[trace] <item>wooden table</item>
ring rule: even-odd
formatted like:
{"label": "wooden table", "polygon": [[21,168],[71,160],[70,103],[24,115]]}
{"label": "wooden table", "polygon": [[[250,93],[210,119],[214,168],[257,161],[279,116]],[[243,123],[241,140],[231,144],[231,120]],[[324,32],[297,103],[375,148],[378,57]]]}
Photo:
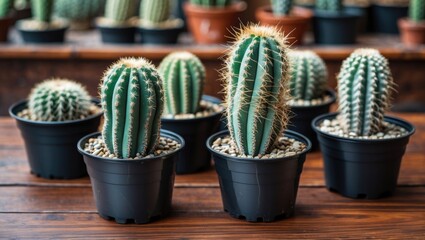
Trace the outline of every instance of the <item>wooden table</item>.
{"label": "wooden table", "polygon": [[324,239],[349,237],[355,238],[402,239],[425,239],[425,114],[397,114],[416,125],[416,132],[412,137],[403,160],[398,182],[399,186],[394,196],[377,200],[352,200],[328,191],[324,186],[321,153],[312,153],[308,155],[302,175],[294,217],[271,223],[250,223],[232,218],[222,210],[221,198],[216,174],[214,169],[197,174],[177,176],[173,199],[173,209],[169,217],[144,225],[121,225],[100,218],[97,214],[89,179],[88,177],[76,180],[46,180],[30,175],[23,142],[13,120],[7,117],[0,117],[0,238],[25,238],[38,239],[77,238],[88,239],[136,237],[147,239],[162,237],[167,239],[182,238],[198,239],[202,238],[229,239],[252,238],[320,238]]}

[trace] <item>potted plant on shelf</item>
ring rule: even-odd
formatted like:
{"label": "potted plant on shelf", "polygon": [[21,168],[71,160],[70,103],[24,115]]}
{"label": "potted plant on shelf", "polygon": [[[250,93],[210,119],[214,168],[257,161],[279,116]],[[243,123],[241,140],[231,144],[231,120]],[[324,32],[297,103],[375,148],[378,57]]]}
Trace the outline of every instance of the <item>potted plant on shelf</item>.
{"label": "potted plant on shelf", "polygon": [[352,30],[356,28],[356,23],[358,16],[348,12],[344,9],[342,4],[342,0],[316,0],[313,25],[315,42],[319,44],[352,44],[356,42],[356,38],[357,32]]}
{"label": "potted plant on shelf", "polygon": [[92,20],[103,12],[105,1],[106,0],[55,0],[54,14],[58,17],[65,19],[70,22],[70,30],[86,30],[92,28]]}
{"label": "potted plant on shelf", "polygon": [[27,100],[21,101],[11,106],[8,113],[15,119],[24,139],[27,155],[32,174],[49,179],[69,179],[82,177],[87,175],[86,168],[82,159],[75,147],[79,139],[83,136],[91,132],[96,131],[99,125],[101,116],[101,112],[96,100],[92,100],[85,89],[79,84],[69,80],[63,79],[51,79],[43,82],[35,86],[32,90]]}
{"label": "potted plant on shelf", "polygon": [[343,5],[347,13],[351,13],[360,17],[358,18],[357,23],[357,29],[358,33],[364,33],[368,32],[372,30],[372,25],[370,17],[371,8],[370,5],[371,5],[370,0],[343,0]]}
{"label": "potted plant on shelf", "polygon": [[288,103],[293,113],[288,126],[288,129],[302,134],[308,138],[312,143],[312,150],[316,150],[318,146],[317,138],[315,133],[311,126],[311,121],[316,117],[322,114],[329,112],[330,105],[335,102],[336,98],[334,91],[328,88],[328,76],[326,66],[323,60],[318,55],[311,51],[305,50],[303,51],[293,50],[288,53],[289,60],[292,65],[289,84],[292,98]]}
{"label": "potted plant on shelf", "polygon": [[372,15],[373,31],[379,33],[394,34],[398,34],[399,30],[397,24],[398,19],[408,16],[408,10],[409,0],[372,0]]}
{"label": "potted plant on shelf", "polygon": [[175,173],[175,165],[178,158],[178,152],[184,147],[184,140],[178,135],[169,131],[160,130],[160,119],[164,108],[162,83],[159,75],[153,64],[142,58],[123,58],[111,66],[105,73],[100,86],[101,101],[104,112],[104,123],[102,133],[92,133],[82,138],[78,144],[78,150],[83,155],[91,181],[96,204],[99,215],[106,219],[114,219],[118,223],[146,223],[166,215],[170,211]]}
{"label": "potted plant on shelf", "polygon": [[137,4],[137,0],[107,0],[105,6],[105,13],[104,17],[99,17],[95,20],[97,28],[100,30],[102,42],[107,43],[134,43],[135,39],[135,34],[136,30],[135,25],[137,21],[137,17],[134,17]]}
{"label": "potted plant on shelf", "polygon": [[246,3],[238,1],[234,2],[231,0],[191,0],[183,6],[187,19],[188,27],[194,38],[197,43],[206,44],[211,44],[224,43],[228,40],[226,36],[228,34],[228,30],[238,25],[238,17],[246,8]]}
{"label": "potted plant on shelf", "polygon": [[402,18],[398,20],[398,24],[400,29],[402,42],[408,45],[416,46],[425,43],[425,0],[411,0],[409,8],[409,18]]}
{"label": "potted plant on shelf", "polygon": [[24,19],[17,21],[16,27],[18,31],[19,31],[24,42],[33,43],[41,43],[60,42],[64,42],[65,37],[65,33],[70,24],[67,21],[59,19],[52,19],[52,15],[54,4],[54,0],[31,0],[31,6],[33,18],[31,19]]}
{"label": "potted plant on shelf", "polygon": [[159,66],[158,70],[161,75],[164,82],[165,110],[161,121],[163,128],[177,133],[185,139],[186,147],[180,154],[176,169],[177,174],[191,173],[207,169],[211,166],[211,155],[205,145],[206,139],[217,131],[222,113],[224,109],[220,105],[220,100],[216,98],[206,95],[202,96],[203,89],[206,76],[205,69],[201,61],[194,55],[188,52],[174,52],[165,57]]}
{"label": "potted plant on shelf", "polygon": [[317,133],[324,160],[326,187],[332,191],[336,191],[344,196],[355,198],[378,198],[392,194],[396,186],[401,160],[410,137],[414,132],[414,127],[409,123],[401,119],[384,115],[385,111],[389,108],[391,95],[395,85],[392,78],[388,62],[376,49],[357,49],[343,63],[338,77],[339,113],[334,113],[322,115],[313,120],[312,125]]}
{"label": "potted plant on shelf", "polygon": [[290,64],[287,55],[287,48],[283,34],[273,27],[269,27],[252,25],[244,28],[238,35],[235,43],[229,51],[225,69],[223,73],[226,83],[227,120],[229,131],[225,130],[212,135],[207,141],[207,146],[212,153],[218,175],[224,208],[231,216],[253,222],[262,221],[269,222],[281,217],[288,217],[292,215],[294,210],[299,180],[307,152],[311,146],[310,140],[298,133],[285,129],[288,119],[288,111]]}
{"label": "potted plant on shelf", "polygon": [[138,26],[138,30],[141,35],[141,39],[143,43],[160,44],[169,44],[176,43],[178,39],[179,34],[183,31],[184,24],[182,19],[175,18],[171,18],[170,11],[170,0],[142,0],[140,7],[140,18]]}
{"label": "potted plant on shelf", "polygon": [[299,7],[293,7],[293,0],[271,0],[271,6],[266,6],[258,8],[256,12],[256,19],[263,25],[276,26],[287,35],[288,44],[293,45],[291,44],[299,45],[303,43],[304,34],[307,29],[311,19],[313,15],[312,11],[308,9]]}
{"label": "potted plant on shelf", "polygon": [[11,11],[13,8],[13,0],[0,0],[0,42],[6,42],[8,38],[8,36],[9,28],[12,23],[13,19],[11,15]]}

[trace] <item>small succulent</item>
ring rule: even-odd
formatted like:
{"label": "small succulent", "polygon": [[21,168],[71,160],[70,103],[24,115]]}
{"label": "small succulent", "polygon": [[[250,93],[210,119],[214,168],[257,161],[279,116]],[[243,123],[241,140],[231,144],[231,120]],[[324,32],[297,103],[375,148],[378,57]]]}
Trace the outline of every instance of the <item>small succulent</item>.
{"label": "small succulent", "polygon": [[137,1],[135,0],[108,0],[106,1],[105,10],[105,18],[113,22],[118,24],[127,22],[130,18],[134,16],[134,9],[135,9],[137,5]]}
{"label": "small succulent", "polygon": [[171,114],[173,115],[185,113],[196,113],[199,109],[205,79],[206,75],[204,66],[198,57],[188,52],[174,52],[165,57],[159,66],[158,71],[162,75],[165,98],[165,114]]}
{"label": "small succulent", "polygon": [[6,17],[9,13],[10,11],[13,7],[13,0],[0,0],[0,18]]}
{"label": "small succulent", "polygon": [[159,139],[160,120],[163,110],[163,98],[162,81],[155,67],[148,61],[142,58],[123,58],[111,66],[106,72],[102,80],[100,87],[102,105],[104,112],[104,122],[102,134],[104,140],[107,147],[110,152],[121,158],[129,158],[134,157],[138,154],[144,156],[151,153],[154,149]]}
{"label": "small succulent", "polygon": [[81,119],[89,115],[91,106],[90,97],[87,91],[81,84],[65,79],[49,79],[35,86],[32,90],[29,96],[28,108],[31,118],[38,121],[64,121]]}
{"label": "small succulent", "polygon": [[31,0],[31,6],[33,18],[34,19],[40,22],[50,23],[51,19],[54,5],[54,0]]}
{"label": "small succulent", "polygon": [[339,12],[343,9],[342,0],[316,0],[315,7],[318,11],[319,10],[331,12]]}
{"label": "small succulent", "polygon": [[102,11],[106,0],[56,0],[54,8],[55,14],[59,17],[71,20],[72,21],[86,21],[98,16]]}
{"label": "small succulent", "polygon": [[425,0],[410,0],[409,13],[409,17],[412,21],[417,22],[425,21]]}
{"label": "small succulent", "polygon": [[388,60],[384,57],[376,49],[357,49],[343,62],[338,78],[339,107],[341,122],[345,130],[349,133],[353,133],[359,136],[367,136],[378,132],[382,129],[384,116],[385,111],[390,107],[390,99],[394,84],[389,65]]}
{"label": "small succulent", "polygon": [[164,22],[169,19],[170,15],[170,0],[143,0],[140,5],[140,14],[139,14],[143,20],[149,23],[157,23]]}
{"label": "small succulent", "polygon": [[273,147],[285,128],[288,121],[288,107],[287,102],[290,97],[289,89],[290,67],[287,51],[286,37],[274,27],[252,25],[242,29],[236,38],[236,41],[229,52],[225,69],[226,91],[227,113],[228,125],[231,137],[235,143],[240,153],[250,156],[255,156],[268,153]]}
{"label": "small succulent", "polygon": [[232,2],[232,0],[190,0],[190,2],[191,4],[200,6],[208,8],[219,7],[224,7],[229,6]]}
{"label": "small succulent", "polygon": [[273,13],[274,15],[281,16],[288,15],[290,12],[293,6],[293,0],[271,0],[271,4]]}
{"label": "small succulent", "polygon": [[290,87],[291,95],[294,100],[311,100],[322,97],[326,91],[327,83],[327,71],[326,66],[324,62],[316,53],[307,50],[303,51],[291,50],[288,55],[292,67],[291,70]]}

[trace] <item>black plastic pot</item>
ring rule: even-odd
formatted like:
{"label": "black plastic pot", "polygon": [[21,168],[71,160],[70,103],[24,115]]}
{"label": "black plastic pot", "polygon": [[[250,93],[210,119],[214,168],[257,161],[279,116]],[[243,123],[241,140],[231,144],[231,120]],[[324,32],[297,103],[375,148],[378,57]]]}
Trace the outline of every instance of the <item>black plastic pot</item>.
{"label": "black plastic pot", "polygon": [[215,166],[219,179],[220,186],[224,210],[234,217],[240,219],[244,219],[251,222],[268,222],[287,217],[292,216],[294,212],[295,205],[300,176],[307,153],[311,146],[310,140],[300,134],[287,130],[284,134],[289,137],[305,143],[307,147],[302,153],[290,157],[271,159],[260,159],[232,157],[221,153],[211,148],[211,146],[215,139],[229,135],[229,131],[222,131],[211,136],[207,141],[207,146],[211,152],[215,162]]}
{"label": "black plastic pot", "polygon": [[[101,217],[108,220],[114,219],[117,223],[136,223],[138,224],[151,222],[167,215],[171,207],[172,197],[175,175],[175,164],[178,158],[178,153],[180,149],[167,155],[138,160],[126,159],[115,159],[99,157],[89,154],[84,151],[84,145],[89,139],[98,137],[101,133],[94,133],[82,138],[78,143],[78,151],[83,155],[91,181],[94,196],[98,212]],[[161,130],[161,136],[173,139],[179,142],[182,148],[184,147],[184,140],[178,135],[169,131]]]}
{"label": "black plastic pot", "polygon": [[345,11],[340,13],[330,13],[326,11],[320,11],[316,10],[314,13],[313,22],[314,37],[317,44],[354,44],[356,41],[357,32],[352,30],[356,28],[357,20],[359,16]]}
{"label": "black plastic pot", "polygon": [[335,102],[336,98],[335,92],[329,88],[326,92],[327,95],[331,97],[329,102],[324,103],[320,105],[310,106],[291,106],[291,110],[293,114],[293,116],[290,121],[287,127],[290,130],[300,133],[305,136],[311,141],[312,145],[311,151],[319,150],[319,146],[316,134],[311,125],[312,120],[318,116],[329,112],[330,105]]}
{"label": "black plastic pot", "polygon": [[369,24],[370,18],[369,20],[371,8],[370,7],[350,6],[345,6],[345,10],[347,13],[355,15],[360,17],[357,20],[357,32],[360,33],[365,33],[371,31],[371,28],[370,30],[368,22]]}
{"label": "black plastic pot", "polygon": [[[208,169],[211,167],[211,155],[205,145],[206,140],[214,133],[217,132],[222,114],[223,113],[216,113],[209,116],[190,119],[171,119],[161,118],[161,127],[181,135],[185,140],[186,146],[187,147],[180,152],[179,159],[177,163],[176,172],[178,174],[185,174],[192,173]],[[209,96],[204,95],[203,100],[218,104],[222,103],[219,99]]]}
{"label": "black plastic pot", "polygon": [[372,5],[372,19],[374,31],[378,33],[397,34],[399,33],[398,25],[397,23],[398,19],[402,18],[407,16],[408,12],[408,7],[394,6]]}
{"label": "black plastic pot", "polygon": [[318,138],[323,155],[326,184],[327,188],[331,191],[337,192],[344,196],[352,198],[366,198],[371,199],[383,197],[391,195],[395,190],[401,161],[410,137],[416,129],[409,123],[398,118],[386,116],[384,120],[403,127],[408,131],[407,135],[401,137],[390,139],[371,140],[367,139],[353,139],[345,138],[333,135],[320,131],[317,127],[320,123],[326,119],[334,119],[338,113],[332,113],[319,116],[313,120],[312,125],[318,135]]}
{"label": "black plastic pot", "polygon": [[98,25],[97,28],[100,30],[102,42],[107,43],[133,43],[135,42],[135,38],[136,28],[134,27],[112,27],[102,26]]}
{"label": "black plastic pot", "polygon": [[[42,178],[53,179],[72,179],[87,176],[86,168],[82,157],[78,152],[75,146],[80,138],[92,132],[97,131],[99,126],[102,112],[82,120],[67,121],[61,122],[40,122],[25,119],[17,116],[18,113],[27,107],[27,100],[12,105],[9,109],[10,116],[16,119],[18,127],[24,140],[31,173]],[[94,101],[97,105],[99,101]]]}
{"label": "black plastic pot", "polygon": [[141,41],[142,43],[151,44],[173,44],[177,43],[177,42],[179,35],[183,30],[183,25],[181,25],[181,26],[173,28],[156,29],[152,28],[145,28],[139,27],[138,30],[141,36]]}
{"label": "black plastic pot", "polygon": [[29,43],[53,43],[58,42],[56,43],[64,42],[66,30],[68,29],[68,26],[60,28],[45,30],[30,30],[24,29],[17,27],[18,32],[19,31],[22,38],[24,42]]}

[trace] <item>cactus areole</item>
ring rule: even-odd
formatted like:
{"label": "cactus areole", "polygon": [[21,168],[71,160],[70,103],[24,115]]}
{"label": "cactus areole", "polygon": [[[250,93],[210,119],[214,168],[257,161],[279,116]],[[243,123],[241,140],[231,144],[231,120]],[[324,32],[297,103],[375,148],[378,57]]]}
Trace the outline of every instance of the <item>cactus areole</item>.
{"label": "cactus areole", "polygon": [[257,156],[271,151],[276,141],[281,135],[288,121],[288,109],[287,102],[290,96],[288,87],[289,75],[289,63],[287,55],[286,37],[275,28],[253,25],[245,28],[239,33],[233,46],[228,55],[225,77],[227,84],[227,94],[226,101],[228,106],[227,115],[230,134],[240,153],[250,156]]}
{"label": "cactus areole", "polygon": [[101,97],[105,120],[102,133],[104,141],[109,151],[120,158],[136,157],[137,152],[143,156],[151,153],[155,147],[159,139],[160,119],[163,109],[163,91],[160,77],[155,68],[151,63],[142,58],[124,58],[112,65],[106,72],[100,87]]}

